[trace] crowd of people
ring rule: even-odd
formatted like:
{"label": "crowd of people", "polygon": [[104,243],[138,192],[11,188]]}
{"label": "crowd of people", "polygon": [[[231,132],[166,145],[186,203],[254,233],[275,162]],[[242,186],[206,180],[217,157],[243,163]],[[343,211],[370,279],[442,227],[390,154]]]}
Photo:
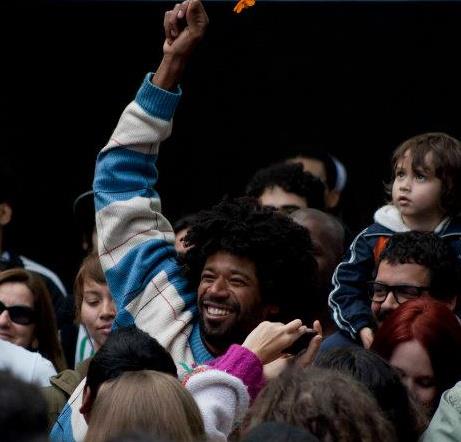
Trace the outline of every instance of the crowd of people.
{"label": "crowd of people", "polygon": [[[297,155],[256,171],[240,198],[225,198],[216,205],[178,220],[173,227],[163,215],[156,187],[159,146],[171,135],[173,115],[181,97],[180,80],[193,51],[204,36],[209,21],[201,0],[186,0],[165,13],[163,58],[154,74],[147,74],[134,100],[125,109],[109,141],[98,156],[92,190],[81,197],[91,202],[95,222],[87,224],[83,247],[87,253],[76,276],[71,296],[54,273],[25,257],[2,249],[0,279],[0,418],[3,441],[104,442],[181,441],[461,441],[461,328],[458,297],[461,286],[461,142],[446,133],[423,133],[397,145],[392,158],[392,180],[386,187],[389,201],[375,212],[374,221],[353,239],[340,217],[341,195],[348,177],[342,162],[325,151],[307,147]],[[7,192],[0,190],[0,248],[3,228],[11,221],[12,208]]]}

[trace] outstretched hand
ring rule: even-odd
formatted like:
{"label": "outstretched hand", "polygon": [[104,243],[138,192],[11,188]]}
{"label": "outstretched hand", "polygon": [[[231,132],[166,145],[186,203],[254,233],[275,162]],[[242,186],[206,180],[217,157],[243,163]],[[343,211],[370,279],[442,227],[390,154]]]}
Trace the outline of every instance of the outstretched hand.
{"label": "outstretched hand", "polygon": [[282,354],[279,358],[270,363],[266,364],[264,367],[264,377],[268,380],[274,379],[282,373],[288,366],[295,364],[301,367],[306,367],[312,364],[318,352],[323,338],[321,323],[317,320],[313,323],[313,330],[317,333],[310,341],[306,350],[297,355]]}
{"label": "outstretched hand", "polygon": [[309,331],[307,327],[303,325],[301,320],[297,319],[287,324],[278,323],[265,321],[259,324],[248,336],[242,345],[254,353],[260,360],[263,364],[267,364],[280,357],[283,351],[290,346],[301,336]]}

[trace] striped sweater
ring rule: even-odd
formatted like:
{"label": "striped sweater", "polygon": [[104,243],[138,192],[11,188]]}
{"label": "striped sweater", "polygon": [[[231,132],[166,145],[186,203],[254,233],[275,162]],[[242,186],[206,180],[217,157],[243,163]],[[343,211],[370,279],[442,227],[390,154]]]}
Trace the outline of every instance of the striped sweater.
{"label": "striped sweater", "polygon": [[[98,246],[102,266],[111,292],[118,309],[114,327],[126,326],[133,323],[156,339],[169,351],[177,365],[179,374],[194,363],[201,364],[212,358],[203,343],[200,334],[196,301],[196,292],[189,290],[176,256],[173,230],[167,219],[162,215],[159,195],[154,189],[157,179],[156,162],[160,143],[170,135],[173,115],[181,94],[180,90],[174,93],[160,89],[149,83],[152,74],[148,74],[132,103],[125,109],[111,138],[99,154],[96,166],[94,184]],[[53,428],[51,435],[52,441],[65,441],[82,440],[82,433],[79,429],[82,420],[79,411],[83,389],[83,380],[66,405]]]}

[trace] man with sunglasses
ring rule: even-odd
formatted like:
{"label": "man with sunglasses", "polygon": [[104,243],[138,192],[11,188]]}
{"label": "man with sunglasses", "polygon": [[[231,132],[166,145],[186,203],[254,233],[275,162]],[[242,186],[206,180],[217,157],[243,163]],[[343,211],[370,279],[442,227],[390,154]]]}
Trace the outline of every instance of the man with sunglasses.
{"label": "man with sunglasses", "polygon": [[[445,304],[452,310],[456,310],[457,297],[461,287],[460,271],[457,258],[450,246],[446,244],[444,240],[434,233],[427,233],[410,231],[393,235],[389,240],[377,262],[374,281],[369,282],[364,291],[370,299],[373,316],[370,328],[374,329],[379,326],[388,315],[406,301],[422,297],[428,297]],[[348,334],[338,331],[323,341],[320,351],[325,351],[332,348],[363,344],[352,339]]]}

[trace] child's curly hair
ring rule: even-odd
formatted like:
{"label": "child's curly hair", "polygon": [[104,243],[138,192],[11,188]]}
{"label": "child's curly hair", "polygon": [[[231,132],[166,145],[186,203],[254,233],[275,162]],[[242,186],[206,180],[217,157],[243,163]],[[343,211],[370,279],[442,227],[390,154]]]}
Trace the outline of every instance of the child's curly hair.
{"label": "child's curly hair", "polygon": [[224,251],[236,256],[250,259],[255,265],[264,304],[272,303],[280,306],[280,321],[284,322],[296,318],[311,321],[318,310],[317,279],[317,264],[312,252],[312,243],[306,230],[284,215],[266,207],[261,207],[253,198],[243,197],[235,199],[225,199],[210,210],[203,211],[198,214],[196,222],[185,237],[185,244],[191,247],[184,257],[185,273],[195,288],[199,285],[201,273],[207,258],[220,251]]}

